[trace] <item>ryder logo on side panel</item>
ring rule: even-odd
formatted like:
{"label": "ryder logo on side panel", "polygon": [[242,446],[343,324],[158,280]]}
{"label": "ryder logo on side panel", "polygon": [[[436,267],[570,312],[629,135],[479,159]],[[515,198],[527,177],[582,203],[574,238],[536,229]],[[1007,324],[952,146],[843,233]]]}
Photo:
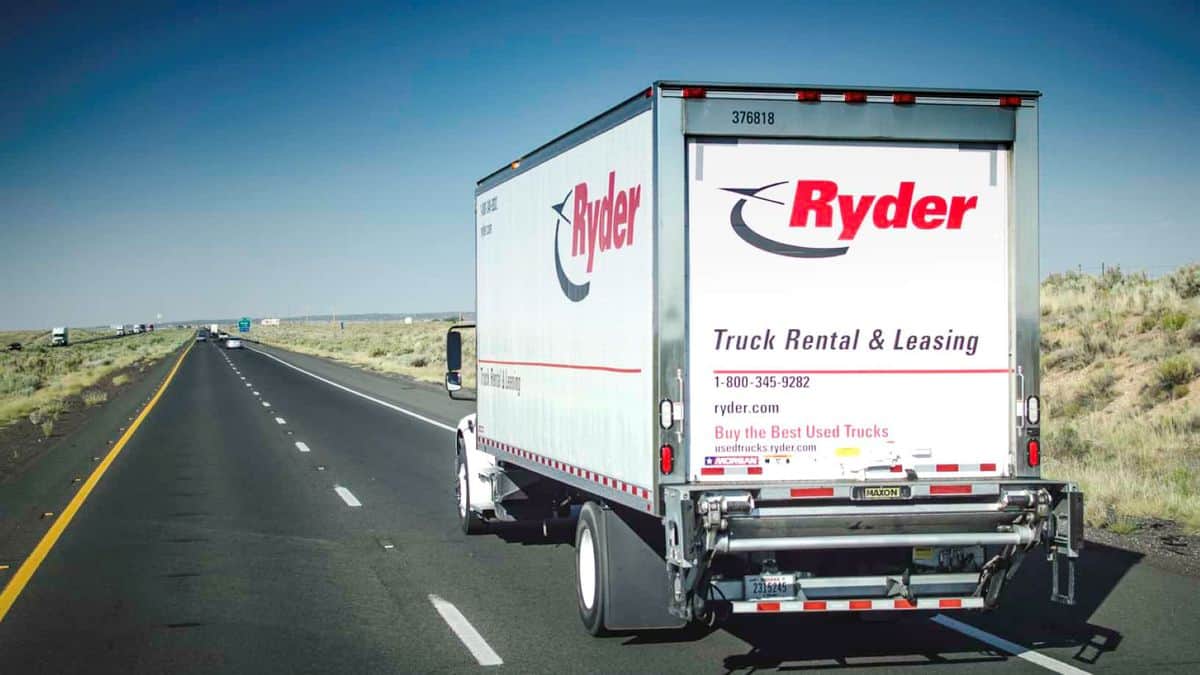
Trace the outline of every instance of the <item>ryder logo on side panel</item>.
{"label": "ryder logo on side panel", "polygon": [[[580,182],[570,189],[562,201],[550,206],[557,215],[555,229],[554,254],[557,277],[564,295],[573,302],[579,302],[588,296],[593,272],[598,267],[602,268],[609,256],[617,254],[633,245],[636,237],[643,237],[638,219],[642,196],[642,185],[622,185],[615,171],[608,171],[606,185],[598,186]],[[564,267],[560,238],[565,226],[570,233],[570,258],[576,262],[568,264],[575,272],[570,276]]]}
{"label": "ryder logo on side panel", "polygon": [[[846,254],[851,244],[872,230],[914,231],[959,230],[968,224],[978,204],[979,195],[937,195],[922,191],[916,181],[900,181],[894,191],[882,194],[851,194],[844,192],[835,180],[800,179],[793,184],[789,181],[776,182],[760,187],[719,189],[742,196],[730,210],[730,225],[739,238],[753,246],[778,255],[800,258],[828,258]],[[781,241],[776,238],[795,231],[790,228],[802,228],[808,233],[803,237],[823,240],[826,245],[801,245],[796,241]],[[754,224],[747,222],[746,208],[753,199]],[[790,192],[792,197],[791,209],[784,200]],[[790,240],[799,240],[793,236],[786,236]]]}

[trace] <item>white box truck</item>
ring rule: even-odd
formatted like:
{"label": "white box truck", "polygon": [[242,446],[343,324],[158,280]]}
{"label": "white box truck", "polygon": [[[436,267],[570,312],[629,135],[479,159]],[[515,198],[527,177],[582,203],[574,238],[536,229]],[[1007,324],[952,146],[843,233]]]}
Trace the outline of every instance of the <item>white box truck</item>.
{"label": "white box truck", "polygon": [[69,331],[67,327],[55,327],[52,329],[51,342],[51,346],[67,346],[69,343]]}
{"label": "white box truck", "polygon": [[[464,531],[477,532],[504,521],[576,518],[577,604],[588,631],[669,627],[735,613],[949,610],[992,607],[1024,555],[1037,547],[1052,560],[1052,600],[1074,602],[1074,562],[1082,548],[1082,493],[1072,484],[1040,476],[1037,92],[659,83],[482,179],[476,187],[477,407],[456,429],[457,498]],[[447,388],[461,390],[462,325],[447,334]]]}

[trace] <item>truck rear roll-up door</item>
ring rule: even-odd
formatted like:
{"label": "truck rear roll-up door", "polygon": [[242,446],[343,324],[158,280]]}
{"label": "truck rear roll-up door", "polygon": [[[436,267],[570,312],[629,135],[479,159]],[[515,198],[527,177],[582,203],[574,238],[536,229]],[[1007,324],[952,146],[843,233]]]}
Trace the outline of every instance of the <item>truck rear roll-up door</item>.
{"label": "truck rear roll-up door", "polygon": [[698,481],[884,480],[936,476],[933,467],[955,466],[963,477],[999,476],[1007,472],[1011,414],[1008,151],[998,146],[829,141],[745,140],[734,142],[688,142],[689,476]]}

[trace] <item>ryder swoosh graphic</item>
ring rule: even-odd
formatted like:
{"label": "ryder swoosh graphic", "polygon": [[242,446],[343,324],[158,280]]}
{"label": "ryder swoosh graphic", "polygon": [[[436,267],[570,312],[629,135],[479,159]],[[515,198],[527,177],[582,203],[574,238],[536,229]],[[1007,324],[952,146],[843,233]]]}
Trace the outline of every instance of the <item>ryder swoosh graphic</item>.
{"label": "ryder swoosh graphic", "polygon": [[572,196],[575,189],[571,189],[560,203],[551,207],[558,215],[555,228],[554,249],[554,254],[557,278],[564,295],[573,302],[579,302],[586,298],[590,289],[590,281],[580,284],[576,284],[569,279],[562,265],[559,243],[559,233],[562,223],[566,222],[570,227],[571,222],[564,214],[563,209]]}
{"label": "ryder swoosh graphic", "polygon": [[753,230],[746,222],[743,215],[743,208],[750,197],[755,199],[782,206],[783,202],[758,195],[762,191],[788,183],[781,181],[756,188],[719,188],[722,190],[744,196],[731,208],[730,221],[733,231],[745,242],[764,251],[788,257],[805,258],[824,258],[842,255],[847,252],[849,246],[835,247],[810,247],[798,246],[777,241],[764,236]]}

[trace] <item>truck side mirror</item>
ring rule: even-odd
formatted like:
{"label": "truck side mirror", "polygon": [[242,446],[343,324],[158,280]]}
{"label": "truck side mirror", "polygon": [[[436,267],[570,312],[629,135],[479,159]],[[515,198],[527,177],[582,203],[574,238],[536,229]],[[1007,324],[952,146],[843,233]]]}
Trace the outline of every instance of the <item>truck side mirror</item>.
{"label": "truck side mirror", "polygon": [[447,369],[444,382],[447,391],[451,398],[456,398],[454,392],[460,391],[463,387],[462,369],[463,365],[462,344],[462,329],[474,329],[474,324],[460,324],[449,327],[446,337],[446,361]]}
{"label": "truck side mirror", "polygon": [[460,371],[462,366],[462,334],[452,327],[448,332],[446,338],[446,362],[448,371]]}

